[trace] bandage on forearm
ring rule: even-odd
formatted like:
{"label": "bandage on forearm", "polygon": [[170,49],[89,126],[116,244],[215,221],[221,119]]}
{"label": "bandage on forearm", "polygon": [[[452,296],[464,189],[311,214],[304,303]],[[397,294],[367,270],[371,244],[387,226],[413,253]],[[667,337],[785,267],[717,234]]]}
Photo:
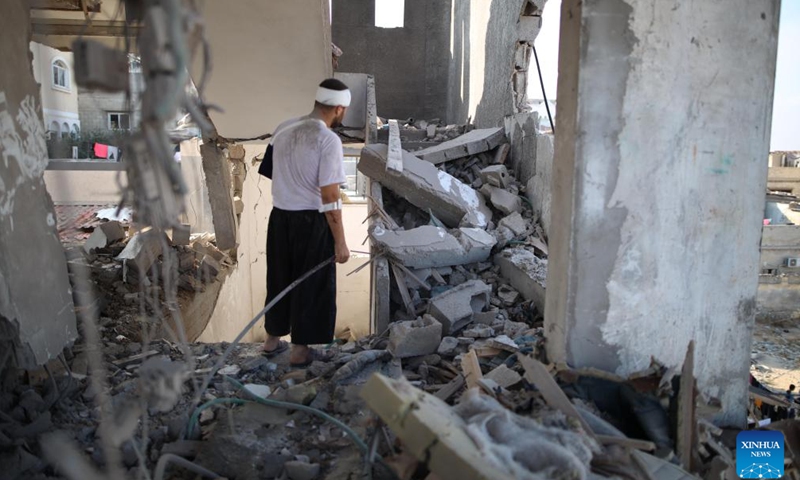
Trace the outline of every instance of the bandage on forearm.
{"label": "bandage on forearm", "polygon": [[319,211],[322,213],[338,210],[342,210],[342,203],[341,199],[340,199],[335,202],[323,204]]}

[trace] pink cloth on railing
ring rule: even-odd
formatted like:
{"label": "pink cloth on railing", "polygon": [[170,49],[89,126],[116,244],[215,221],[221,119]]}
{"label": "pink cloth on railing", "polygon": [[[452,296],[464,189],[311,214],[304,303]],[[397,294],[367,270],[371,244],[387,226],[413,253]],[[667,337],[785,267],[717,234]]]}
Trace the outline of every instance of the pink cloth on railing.
{"label": "pink cloth on railing", "polygon": [[93,148],[95,157],[101,158],[105,158],[104,159],[108,157],[108,150],[109,146],[103,144],[95,143]]}

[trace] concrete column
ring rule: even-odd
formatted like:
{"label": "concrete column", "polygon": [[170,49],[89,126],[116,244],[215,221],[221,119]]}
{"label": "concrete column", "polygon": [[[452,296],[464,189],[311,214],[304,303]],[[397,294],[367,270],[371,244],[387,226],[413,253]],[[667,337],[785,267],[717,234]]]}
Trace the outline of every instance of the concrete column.
{"label": "concrete column", "polygon": [[32,368],[56,357],[66,345],[74,341],[78,335],[65,254],[58,237],[54,208],[42,177],[48,162],[39,90],[33,76],[29,49],[30,31],[29,4],[20,0],[5,3],[0,20],[0,56],[3,60],[3,67],[0,71],[0,364],[6,365],[6,355],[10,350],[13,364],[23,368]]}
{"label": "concrete column", "polygon": [[701,391],[723,401],[719,422],[744,426],[751,338],[758,278],[759,250],[776,56],[779,2],[741,0],[686,2],[675,0],[564,0],[562,4],[558,107],[553,185],[552,220],[545,320],[550,359],[578,367],[593,366],[624,375],[648,366],[652,357],[669,367],[681,367],[690,340],[696,340],[695,369]]}

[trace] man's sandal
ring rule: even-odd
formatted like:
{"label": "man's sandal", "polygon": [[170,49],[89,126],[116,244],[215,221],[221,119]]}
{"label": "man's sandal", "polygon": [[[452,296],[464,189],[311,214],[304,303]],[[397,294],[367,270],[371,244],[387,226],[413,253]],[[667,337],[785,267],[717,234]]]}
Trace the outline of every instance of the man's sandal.
{"label": "man's sandal", "polygon": [[262,355],[268,358],[271,358],[289,349],[290,346],[288,342],[280,340],[275,348],[268,350],[262,349]]}

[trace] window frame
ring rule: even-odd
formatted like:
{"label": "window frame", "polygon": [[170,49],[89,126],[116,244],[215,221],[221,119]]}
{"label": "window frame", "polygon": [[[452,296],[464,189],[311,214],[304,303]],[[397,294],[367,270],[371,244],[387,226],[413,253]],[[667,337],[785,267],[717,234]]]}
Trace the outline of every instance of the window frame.
{"label": "window frame", "polygon": [[[107,114],[107,124],[108,130],[113,131],[132,131],[132,117],[130,112],[108,111]],[[112,116],[115,115],[119,117],[118,124],[121,124],[121,119],[123,115],[128,117],[128,128],[121,128],[123,127],[113,128],[112,125]]]}
{"label": "window frame", "polygon": [[[50,73],[51,85],[53,89],[69,93],[71,90],[71,74],[69,65],[63,58],[57,57],[52,60]],[[59,69],[63,74],[63,78],[64,84],[62,85],[56,82],[56,69]]]}

